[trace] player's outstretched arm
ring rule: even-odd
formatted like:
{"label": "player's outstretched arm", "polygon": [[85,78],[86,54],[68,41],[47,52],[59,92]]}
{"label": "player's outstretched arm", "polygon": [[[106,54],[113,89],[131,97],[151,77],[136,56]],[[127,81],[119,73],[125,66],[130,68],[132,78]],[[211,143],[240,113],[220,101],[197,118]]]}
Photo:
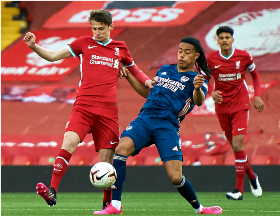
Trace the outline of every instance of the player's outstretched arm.
{"label": "player's outstretched arm", "polygon": [[51,62],[66,58],[72,56],[70,52],[67,47],[61,48],[63,49],[53,50],[49,50],[42,47],[35,43],[36,38],[34,34],[30,32],[28,32],[23,39],[27,46],[30,48],[41,57]]}
{"label": "player's outstretched arm", "polygon": [[[126,75],[125,76],[125,77],[130,84],[136,92],[142,96],[142,97],[147,98],[149,93],[150,93],[151,89],[150,87],[145,86],[138,81],[126,68],[124,70]],[[154,82],[155,84],[155,81],[151,81]]]}
{"label": "player's outstretched arm", "polygon": [[194,102],[197,106],[201,106],[205,98],[205,96],[202,90],[201,91],[201,86],[202,86],[204,82],[204,78],[203,75],[197,75],[194,79],[194,85],[195,91],[194,89],[193,96]]}

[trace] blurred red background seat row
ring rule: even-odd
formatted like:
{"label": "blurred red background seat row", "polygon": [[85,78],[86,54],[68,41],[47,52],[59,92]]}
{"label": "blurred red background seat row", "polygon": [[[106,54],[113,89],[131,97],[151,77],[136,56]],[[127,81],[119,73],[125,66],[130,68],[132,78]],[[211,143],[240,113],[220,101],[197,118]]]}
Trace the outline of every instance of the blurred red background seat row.
{"label": "blurred red background seat row", "polygon": [[[202,155],[198,157],[200,158],[195,158],[195,156],[188,155],[184,156],[183,166],[200,165],[234,165],[235,161],[234,155],[226,155],[225,157],[222,155]],[[31,156],[14,156],[16,157],[1,156],[1,165],[26,165],[24,166],[33,165],[39,165],[46,166],[53,165],[55,160],[55,156],[43,156],[39,157]],[[150,155],[146,156],[136,155],[136,156],[128,158],[127,163],[128,166],[161,166],[165,164],[162,161],[159,156],[155,155],[154,156]],[[99,160],[97,153],[93,158],[85,157],[86,156],[73,155],[69,163],[70,166],[86,166],[96,164]],[[275,157],[271,155],[255,155],[251,160],[251,165],[280,165],[280,157],[277,162]]]}

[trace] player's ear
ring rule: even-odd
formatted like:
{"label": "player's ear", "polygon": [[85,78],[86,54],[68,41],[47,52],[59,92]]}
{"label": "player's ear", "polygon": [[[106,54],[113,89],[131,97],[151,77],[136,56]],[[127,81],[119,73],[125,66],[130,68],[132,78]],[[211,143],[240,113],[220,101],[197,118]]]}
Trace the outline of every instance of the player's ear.
{"label": "player's ear", "polygon": [[200,54],[201,53],[196,53],[194,57],[195,60],[199,58]]}
{"label": "player's ear", "polygon": [[114,24],[112,22],[109,26],[109,29],[111,32],[114,28]]}

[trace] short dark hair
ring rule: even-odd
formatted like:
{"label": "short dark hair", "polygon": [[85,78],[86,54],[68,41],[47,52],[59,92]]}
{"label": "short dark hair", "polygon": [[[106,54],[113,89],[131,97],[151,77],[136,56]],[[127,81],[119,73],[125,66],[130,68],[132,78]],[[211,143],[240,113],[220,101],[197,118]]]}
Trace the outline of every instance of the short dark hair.
{"label": "short dark hair", "polygon": [[219,36],[219,34],[223,32],[230,33],[233,38],[234,31],[231,27],[227,26],[219,26],[219,27],[216,31],[216,35]]}
{"label": "short dark hair", "polygon": [[194,46],[196,52],[200,54],[200,55],[196,60],[195,65],[197,69],[199,72],[203,71],[210,79],[211,77],[211,71],[208,67],[206,58],[205,53],[205,51],[201,45],[200,41],[193,37],[187,36],[181,39],[181,43],[188,43]]}
{"label": "short dark hair", "polygon": [[109,26],[112,24],[112,15],[109,11],[102,9],[98,10],[94,10],[90,12],[90,16],[88,17],[88,21],[91,22],[93,20],[97,22],[100,22],[105,24]]}

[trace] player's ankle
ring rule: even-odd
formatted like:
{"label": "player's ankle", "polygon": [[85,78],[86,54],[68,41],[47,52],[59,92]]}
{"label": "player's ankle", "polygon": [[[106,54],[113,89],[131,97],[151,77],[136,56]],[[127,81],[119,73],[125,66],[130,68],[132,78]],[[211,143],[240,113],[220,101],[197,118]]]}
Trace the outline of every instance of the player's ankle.
{"label": "player's ankle", "polygon": [[121,210],[121,201],[117,200],[112,200],[111,205],[112,203],[112,207],[113,205],[117,210]]}

